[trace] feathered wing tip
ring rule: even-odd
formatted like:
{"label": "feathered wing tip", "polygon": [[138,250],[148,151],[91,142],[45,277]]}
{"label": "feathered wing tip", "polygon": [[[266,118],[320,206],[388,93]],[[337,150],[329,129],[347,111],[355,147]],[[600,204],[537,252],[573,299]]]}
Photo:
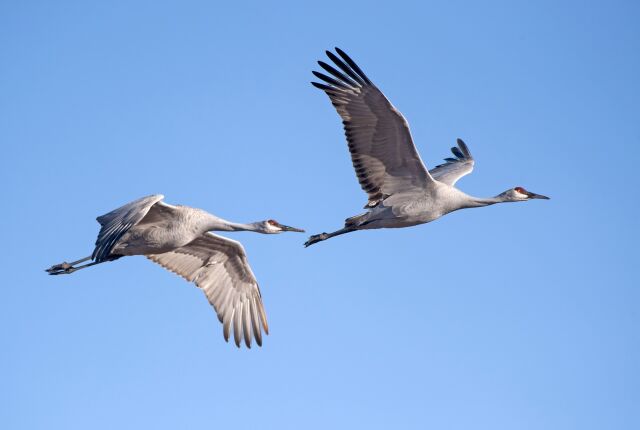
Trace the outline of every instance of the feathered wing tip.
{"label": "feathered wing tip", "polygon": [[462,177],[472,172],[475,162],[466,144],[461,139],[457,139],[457,146],[451,148],[451,151],[454,157],[444,158],[445,162],[437,166],[430,170],[430,173],[435,180],[439,181],[451,186],[454,186],[457,181]]}
{"label": "feathered wing tip", "polygon": [[438,165],[433,169],[443,166],[448,163],[452,163],[463,161],[474,160],[469,150],[467,145],[465,144],[463,140],[458,138],[457,141],[457,147],[452,147],[451,150],[452,153],[456,158],[449,157],[444,159],[447,163]]}
{"label": "feathered wing tip", "polygon": [[466,159],[471,159],[473,158],[468,148],[468,147],[462,139],[458,138],[457,140],[457,144],[459,148],[453,147],[451,149],[454,155],[455,155],[459,158]]}
{"label": "feathered wing tip", "polygon": [[340,55],[355,72],[363,79],[366,84],[371,85],[371,81],[368,78],[355,62],[343,51],[339,48],[335,47],[336,52]]}
{"label": "feathered wing tip", "polygon": [[332,51],[326,51],[326,54],[338,69],[322,61],[318,61],[319,66],[332,76],[329,76],[321,72],[313,71],[313,75],[326,83],[310,82],[316,87],[326,92],[332,92],[336,90],[346,90],[365,86],[372,85],[370,80],[353,60],[343,51],[336,47],[335,50],[338,55],[337,57]]}

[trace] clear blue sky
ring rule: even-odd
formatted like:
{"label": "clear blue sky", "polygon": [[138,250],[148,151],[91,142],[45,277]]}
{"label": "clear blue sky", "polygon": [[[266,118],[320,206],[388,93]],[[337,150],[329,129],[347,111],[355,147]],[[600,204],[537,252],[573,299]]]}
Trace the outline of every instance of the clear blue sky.
{"label": "clear blue sky", "polygon": [[[640,123],[640,6],[633,1],[571,2],[333,2],[274,4],[270,2],[65,2],[3,1],[0,5],[0,178],[2,185],[2,300],[0,306],[0,424],[5,429],[193,429],[197,428],[270,429],[640,429],[640,298],[637,266]],[[303,249],[304,235],[265,236],[243,233],[232,236],[243,242],[262,289],[272,331],[261,348],[239,350],[223,341],[218,321],[200,290],[140,257],[125,259],[66,277],[47,277],[43,271],[48,265],[89,254],[99,226],[93,218],[139,196],[163,192],[169,202],[201,207],[223,217],[243,222],[271,218],[315,233],[340,227],[344,218],[359,213],[366,199],[353,174],[338,117],[324,94],[308,85],[315,62],[333,45],[345,49],[406,116],[426,165],[438,164],[458,136],[465,139],[476,158],[476,172],[457,183],[467,193],[489,197],[519,184],[553,199],[456,212],[436,222],[408,229],[359,232]]]}

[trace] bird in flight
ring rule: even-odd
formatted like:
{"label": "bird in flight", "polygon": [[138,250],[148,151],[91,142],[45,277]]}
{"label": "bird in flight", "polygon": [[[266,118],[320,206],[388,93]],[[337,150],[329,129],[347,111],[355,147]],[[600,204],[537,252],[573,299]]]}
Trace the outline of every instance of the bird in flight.
{"label": "bird in flight", "polygon": [[358,230],[407,227],[430,222],[458,209],[488,206],[496,203],[525,201],[535,199],[550,199],[545,196],[530,192],[519,186],[508,190],[494,197],[480,198],[465,194],[454,186],[459,179],[473,171],[474,160],[466,144],[458,138],[456,147],[451,148],[454,157],[445,159],[445,163],[428,170],[423,163],[413,142],[407,121],[348,55],[338,48],[334,48],[337,54],[325,51],[335,67],[322,61],[317,62],[329,75],[313,70],[314,75],[324,82],[312,82],[313,86],[324,91],[342,119],[352,163],[361,186],[368,196],[367,212],[346,219],[344,227],[331,233],[323,233],[311,236],[305,244],[306,247],[333,237]]}
{"label": "bird in flight", "polygon": [[285,232],[305,232],[300,229],[283,225],[272,219],[246,224],[234,223],[215,216],[203,210],[179,205],[171,205],[163,202],[164,196],[158,194],[138,199],[97,218],[101,226],[92,255],[70,263],[65,262],[51,266],[47,271],[51,275],[69,274],[81,269],[128,256],[141,255],[200,287],[215,310],[219,320],[223,325],[223,335],[227,342],[232,330],[236,346],[240,347],[242,339],[250,349],[253,337],[258,345],[262,346],[262,329],[268,335],[267,319],[257,281],[248,262],[244,248],[239,242],[214,234],[210,231],[250,231],[266,234],[275,234]]}

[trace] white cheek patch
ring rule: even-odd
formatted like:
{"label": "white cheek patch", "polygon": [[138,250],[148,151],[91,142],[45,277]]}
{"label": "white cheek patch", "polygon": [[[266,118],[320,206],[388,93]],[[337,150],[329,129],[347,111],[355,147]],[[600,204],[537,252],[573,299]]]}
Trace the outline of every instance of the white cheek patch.
{"label": "white cheek patch", "polygon": [[528,199],[529,197],[529,196],[520,192],[516,190],[514,190],[517,197],[521,199]]}
{"label": "white cheek patch", "polygon": [[280,228],[271,224],[272,223],[267,223],[268,229],[275,232],[280,231]]}

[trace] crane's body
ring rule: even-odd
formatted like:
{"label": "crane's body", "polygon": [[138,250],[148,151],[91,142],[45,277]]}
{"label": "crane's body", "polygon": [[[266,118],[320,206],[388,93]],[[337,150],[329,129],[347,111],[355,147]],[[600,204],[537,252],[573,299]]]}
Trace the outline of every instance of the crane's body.
{"label": "crane's body", "polygon": [[395,228],[409,227],[430,222],[458,209],[483,206],[484,205],[456,188],[443,184],[438,184],[429,192],[399,193],[382,201],[376,207],[369,209],[366,213],[351,218],[351,225],[359,225],[362,229]]}
{"label": "crane's body", "polygon": [[159,254],[171,251],[185,246],[205,233],[211,231],[245,231],[264,232],[253,224],[240,224],[231,222],[213,215],[202,209],[179,205],[172,206],[164,204],[166,208],[171,207],[171,215],[160,218],[154,217],[143,218],[140,222],[129,229],[115,245],[111,251],[112,255],[132,256],[137,255]]}
{"label": "crane's body", "polygon": [[154,223],[152,227],[142,222],[130,228],[115,245],[110,254],[118,256],[127,256],[157,254],[165,253],[183,247],[208,231],[215,231],[219,229],[215,222],[215,217],[208,213],[199,209],[183,206],[176,206],[172,216]]}
{"label": "crane's body", "polygon": [[529,192],[521,187],[512,188],[494,197],[484,198],[473,197],[456,188],[455,183],[462,177],[472,172],[475,162],[466,144],[458,138],[456,147],[450,148],[455,158],[446,158],[444,163],[427,171],[413,142],[408,124],[402,115],[370,80],[347,54],[336,48],[339,57],[327,50],[327,54],[336,67],[321,61],[317,63],[332,76],[314,71],[313,74],[325,83],[311,82],[326,93],[342,119],[354,168],[361,186],[368,195],[367,212],[346,219],[344,228],[331,233],[323,233],[311,236],[305,246],[339,235],[358,230],[385,228],[402,228],[430,222],[456,210],[491,205],[497,203],[523,201],[533,199],[548,199],[548,197]]}
{"label": "crane's body", "polygon": [[[142,255],[191,282],[203,290],[223,326],[224,338],[228,340],[232,330],[237,347],[243,339],[248,348],[254,337],[259,346],[262,342],[262,330],[268,334],[268,327],[260,291],[255,277],[248,263],[244,249],[239,242],[216,235],[210,231],[251,231],[266,234],[273,234],[289,231],[304,232],[299,229],[283,225],[274,220],[261,221],[247,224],[234,223],[215,216],[201,209],[163,203],[163,195],[153,195],[136,200],[97,218],[101,226],[92,255],[70,263],[63,263],[52,266],[46,271],[52,275],[69,274],[81,269],[127,256]],[[94,261],[83,265],[78,265],[90,260]]]}

